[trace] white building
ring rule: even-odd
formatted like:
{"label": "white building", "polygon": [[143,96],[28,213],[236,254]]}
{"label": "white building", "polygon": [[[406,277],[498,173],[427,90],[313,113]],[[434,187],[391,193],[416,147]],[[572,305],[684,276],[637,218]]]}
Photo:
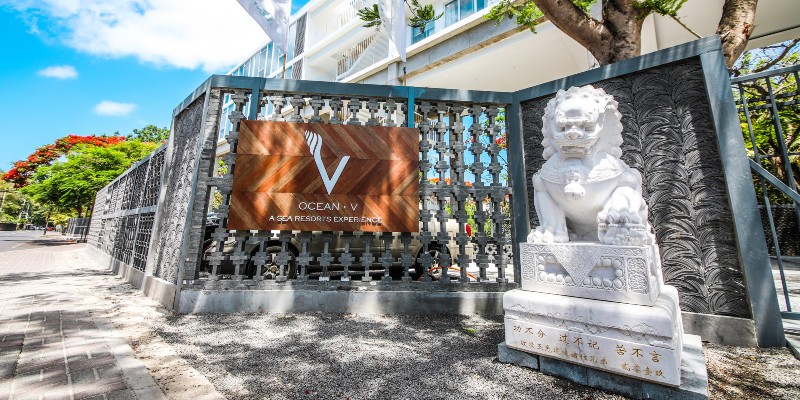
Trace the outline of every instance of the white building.
{"label": "white building", "polygon": [[[496,91],[514,91],[581,72],[597,65],[590,53],[548,21],[539,25],[535,34],[507,19],[498,25],[484,17],[497,0],[421,0],[420,4],[433,4],[436,13],[444,16],[420,30],[408,28],[407,62],[403,64],[390,46],[386,35],[371,28],[364,28],[355,11],[373,4],[376,0],[313,0],[291,17],[289,37],[289,51],[285,74],[286,78],[307,80],[399,85]],[[761,47],[800,36],[800,0],[761,0],[758,4],[754,30],[747,48]],[[644,22],[642,37],[642,54],[696,40],[695,36],[668,17],[651,15]],[[703,36],[712,35],[717,28],[724,0],[690,0],[680,9],[679,16],[684,23]],[[248,59],[231,71],[229,75],[282,78],[283,55],[269,42]],[[594,12],[599,15],[599,5],[595,5]]]}

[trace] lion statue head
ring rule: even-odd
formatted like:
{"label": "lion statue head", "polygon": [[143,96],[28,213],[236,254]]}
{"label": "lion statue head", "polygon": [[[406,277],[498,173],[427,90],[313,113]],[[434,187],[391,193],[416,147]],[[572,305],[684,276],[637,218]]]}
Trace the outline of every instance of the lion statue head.
{"label": "lion statue head", "polygon": [[542,132],[543,136],[542,144],[544,148],[543,156],[546,160],[558,153],[564,158],[582,158],[603,152],[617,159],[623,154],[620,147],[623,142],[622,133],[621,115],[618,110],[618,103],[602,89],[588,85],[581,87],[572,87],[567,90],[559,90],[554,98],[549,101],[544,111]]}

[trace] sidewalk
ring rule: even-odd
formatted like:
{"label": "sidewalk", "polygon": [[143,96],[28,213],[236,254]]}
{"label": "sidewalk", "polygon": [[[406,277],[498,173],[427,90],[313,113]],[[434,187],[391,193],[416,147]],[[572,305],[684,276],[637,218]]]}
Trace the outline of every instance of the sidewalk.
{"label": "sidewalk", "polygon": [[[84,244],[65,243],[59,236],[0,253],[0,399],[159,399],[198,400],[237,399],[525,399],[529,398],[615,400],[623,398],[497,361],[497,344],[504,339],[502,317],[454,316],[382,316],[310,314],[272,314],[174,315],[83,255]],[[769,398],[800,399],[800,364],[787,349],[760,349],[704,344],[712,399]]]}
{"label": "sidewalk", "polygon": [[96,297],[97,274],[108,274],[98,266],[82,258],[81,246],[55,239],[44,241],[39,240],[33,248],[0,252],[0,399],[164,399],[164,394],[140,361],[134,358],[130,347],[101,313],[107,305]]}

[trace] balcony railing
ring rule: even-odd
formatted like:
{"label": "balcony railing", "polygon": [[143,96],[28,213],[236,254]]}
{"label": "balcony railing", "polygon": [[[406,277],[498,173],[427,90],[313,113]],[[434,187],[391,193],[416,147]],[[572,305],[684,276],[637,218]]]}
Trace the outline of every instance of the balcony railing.
{"label": "balcony railing", "polygon": [[[350,48],[344,51],[337,63],[337,71],[336,75],[338,81],[344,78],[342,77],[347,74],[362,57],[367,50],[379,39],[381,34],[380,32],[377,32],[360,41]],[[381,58],[386,57],[386,54],[382,54]]]}
{"label": "balcony railing", "polygon": [[367,7],[372,7],[373,4],[375,4],[375,0],[350,0],[347,8],[343,12],[338,15],[336,19],[339,27],[341,27],[345,25],[357,17],[357,12],[361,9]]}

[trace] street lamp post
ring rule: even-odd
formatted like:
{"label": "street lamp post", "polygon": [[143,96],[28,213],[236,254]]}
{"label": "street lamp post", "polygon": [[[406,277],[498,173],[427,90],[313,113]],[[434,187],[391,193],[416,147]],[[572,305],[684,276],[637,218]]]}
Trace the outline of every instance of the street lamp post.
{"label": "street lamp post", "polygon": [[2,222],[2,219],[5,199],[8,192],[7,190],[3,190],[2,193],[3,193],[2,200],[1,202],[0,200],[0,222]]}

